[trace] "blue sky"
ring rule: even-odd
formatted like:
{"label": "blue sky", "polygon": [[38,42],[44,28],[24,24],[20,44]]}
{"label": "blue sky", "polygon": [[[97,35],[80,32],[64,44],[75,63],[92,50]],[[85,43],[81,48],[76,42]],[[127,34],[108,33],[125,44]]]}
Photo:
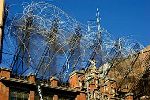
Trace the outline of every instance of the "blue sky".
{"label": "blue sky", "polygon": [[[86,24],[87,22],[87,20],[94,19],[95,19],[96,9],[97,8],[101,9],[100,10],[101,22],[102,27],[103,27],[109,31],[114,37],[129,36],[133,36],[131,37],[138,41],[145,46],[150,45],[150,8],[149,3],[150,5],[150,0],[45,0],[47,2],[48,2],[55,5],[63,10],[67,13],[74,18],[75,18],[82,23]],[[7,3],[12,4],[20,4],[24,2],[32,1],[30,0],[6,0]],[[31,0],[34,1],[40,1],[40,0]],[[43,0],[42,0],[41,1],[45,1]],[[16,11],[18,10],[17,8]]]}

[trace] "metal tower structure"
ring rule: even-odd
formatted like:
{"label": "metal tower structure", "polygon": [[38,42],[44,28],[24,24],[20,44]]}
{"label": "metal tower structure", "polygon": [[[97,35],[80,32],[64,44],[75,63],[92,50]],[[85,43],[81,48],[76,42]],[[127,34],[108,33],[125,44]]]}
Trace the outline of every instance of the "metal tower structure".
{"label": "metal tower structure", "polygon": [[[100,67],[102,64],[112,60],[115,57],[111,57],[111,53],[113,48],[117,48],[121,49],[123,56],[127,56],[135,51],[135,42],[124,38],[120,38],[119,42],[115,41],[116,40],[111,39],[110,33],[101,26],[100,20],[101,20],[100,16],[99,9],[97,9],[96,16],[96,20],[92,20],[88,21],[88,26],[82,24],[57,7],[51,4],[43,2],[32,2],[32,3],[24,5],[22,13],[15,14],[11,21],[10,25],[6,28],[7,32],[5,32],[4,39],[4,47],[3,57],[2,61],[4,65],[9,67],[13,72],[15,74],[22,75],[26,75],[29,73],[34,73],[39,78],[45,79],[52,75],[55,76],[63,76],[64,79],[72,70],[84,68],[89,67],[90,63],[89,60],[95,59],[96,63],[96,67]],[[120,48],[115,44],[124,45]],[[140,50],[142,46],[139,45]]]}
{"label": "metal tower structure", "polygon": [[[100,18],[101,20],[99,10],[97,7],[96,18],[96,20],[94,20],[88,21],[88,32],[94,34],[95,34],[96,38],[95,36],[96,40],[95,38],[93,47],[94,49],[89,60],[91,60],[95,59],[95,60],[97,63],[97,67],[101,67],[100,66],[102,63],[102,31],[103,31],[100,24]],[[86,66],[87,67],[89,67],[90,63],[89,61]]]}

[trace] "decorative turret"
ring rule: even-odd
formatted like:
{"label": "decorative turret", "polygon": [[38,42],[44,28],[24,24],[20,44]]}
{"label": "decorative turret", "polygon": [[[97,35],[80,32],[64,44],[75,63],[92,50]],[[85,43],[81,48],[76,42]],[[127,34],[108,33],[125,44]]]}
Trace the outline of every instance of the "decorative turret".
{"label": "decorative turret", "polygon": [[78,71],[77,70],[73,71],[70,75],[69,82],[71,88],[75,88],[80,89],[82,87],[81,80],[82,82],[81,78],[82,79],[81,77],[84,75],[84,71]]}

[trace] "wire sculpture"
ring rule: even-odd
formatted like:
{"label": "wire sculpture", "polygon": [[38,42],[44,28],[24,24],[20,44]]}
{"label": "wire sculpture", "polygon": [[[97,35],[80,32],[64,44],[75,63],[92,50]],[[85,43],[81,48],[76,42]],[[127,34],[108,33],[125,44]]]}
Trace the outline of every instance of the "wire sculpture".
{"label": "wire sculpture", "polygon": [[123,57],[127,57],[137,52],[143,48],[143,46],[136,42],[128,38],[123,37],[116,40],[113,40],[110,33],[108,31],[101,27],[100,22],[100,17],[98,8],[97,13],[96,20],[92,20],[88,21],[88,25],[82,24],[75,19],[71,17],[61,9],[51,4],[43,2],[33,2],[29,4],[23,5],[23,12],[15,15],[12,20],[9,26],[4,30],[7,30],[4,35],[3,58],[3,64],[10,67],[13,73],[20,75],[25,75],[29,73],[33,73],[39,78],[43,79],[48,78],[51,76],[57,76],[61,80],[65,80],[68,75],[74,70],[78,70],[80,69],[89,67],[90,63],[89,60],[95,59],[97,63],[96,67],[100,67],[103,63],[110,62],[115,58]]}

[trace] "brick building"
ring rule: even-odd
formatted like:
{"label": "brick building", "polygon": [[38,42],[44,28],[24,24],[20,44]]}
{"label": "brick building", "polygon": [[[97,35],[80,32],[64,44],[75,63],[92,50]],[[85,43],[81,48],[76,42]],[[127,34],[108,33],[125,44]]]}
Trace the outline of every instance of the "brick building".
{"label": "brick building", "polygon": [[[0,68],[0,100],[38,100],[42,97],[45,100],[150,100],[150,68],[149,70],[150,62],[150,46],[136,54],[130,55],[129,57],[125,58],[118,58],[109,62],[107,62],[98,68],[96,68],[96,62],[93,60],[88,68],[81,70],[76,70],[71,73],[69,77],[69,83],[64,85],[60,84],[61,82],[55,77],[50,77],[49,80],[41,80],[36,78],[34,74],[30,74],[27,76],[21,76],[13,75],[12,71],[11,70],[4,68]],[[2,36],[3,20],[4,0],[1,0],[0,7],[0,37]]]}
{"label": "brick building", "polygon": [[[32,74],[31,74],[27,76],[26,77],[13,75],[9,69],[3,68],[0,69],[0,100],[40,100],[40,94],[38,93],[41,92],[43,100],[149,100],[150,90],[150,83],[149,79],[150,79],[149,69],[149,65],[150,47],[148,47],[144,49],[138,54],[132,55],[133,56],[132,59],[136,60],[133,65],[133,60],[130,60],[131,58],[127,58],[119,60],[119,64],[114,63],[113,62],[114,66],[112,67],[110,63],[106,63],[97,69],[94,61],[91,61],[91,65],[86,69],[80,70],[76,70],[71,73],[69,77],[69,84],[62,85],[61,86],[59,81],[56,77],[52,77],[48,80],[42,80],[36,79],[34,75]],[[39,82],[40,84],[40,91],[39,91],[38,86]],[[127,72],[131,70],[132,69],[132,72]],[[133,68],[128,68],[132,66],[132,67]],[[137,56],[138,55],[138,58],[136,58]]]}
{"label": "brick building", "polygon": [[[30,74],[29,76],[25,77],[20,77],[12,75],[10,70],[3,68],[1,68],[0,71],[0,100],[39,100],[40,98],[39,92],[37,88],[37,80],[34,75]],[[68,86],[60,86],[59,83],[58,79],[54,77],[51,77],[50,79],[46,81],[44,80],[40,80],[40,85],[41,83],[40,89],[42,93],[41,93],[44,100],[86,100],[86,98],[85,91],[82,91],[75,87],[74,85],[72,88]]]}
{"label": "brick building", "polygon": [[120,58],[110,62],[105,63],[105,64],[98,68],[96,68],[95,63],[96,62],[92,61],[90,67],[89,67],[85,70],[76,71],[72,72],[71,76],[70,81],[72,87],[80,88],[80,90],[82,90],[86,91],[87,94],[86,95],[87,100],[149,100],[150,98],[150,80],[149,82],[150,76],[150,68],[149,70],[150,62],[150,46],[147,47],[138,53],[128,56],[130,57],[124,58]]}

